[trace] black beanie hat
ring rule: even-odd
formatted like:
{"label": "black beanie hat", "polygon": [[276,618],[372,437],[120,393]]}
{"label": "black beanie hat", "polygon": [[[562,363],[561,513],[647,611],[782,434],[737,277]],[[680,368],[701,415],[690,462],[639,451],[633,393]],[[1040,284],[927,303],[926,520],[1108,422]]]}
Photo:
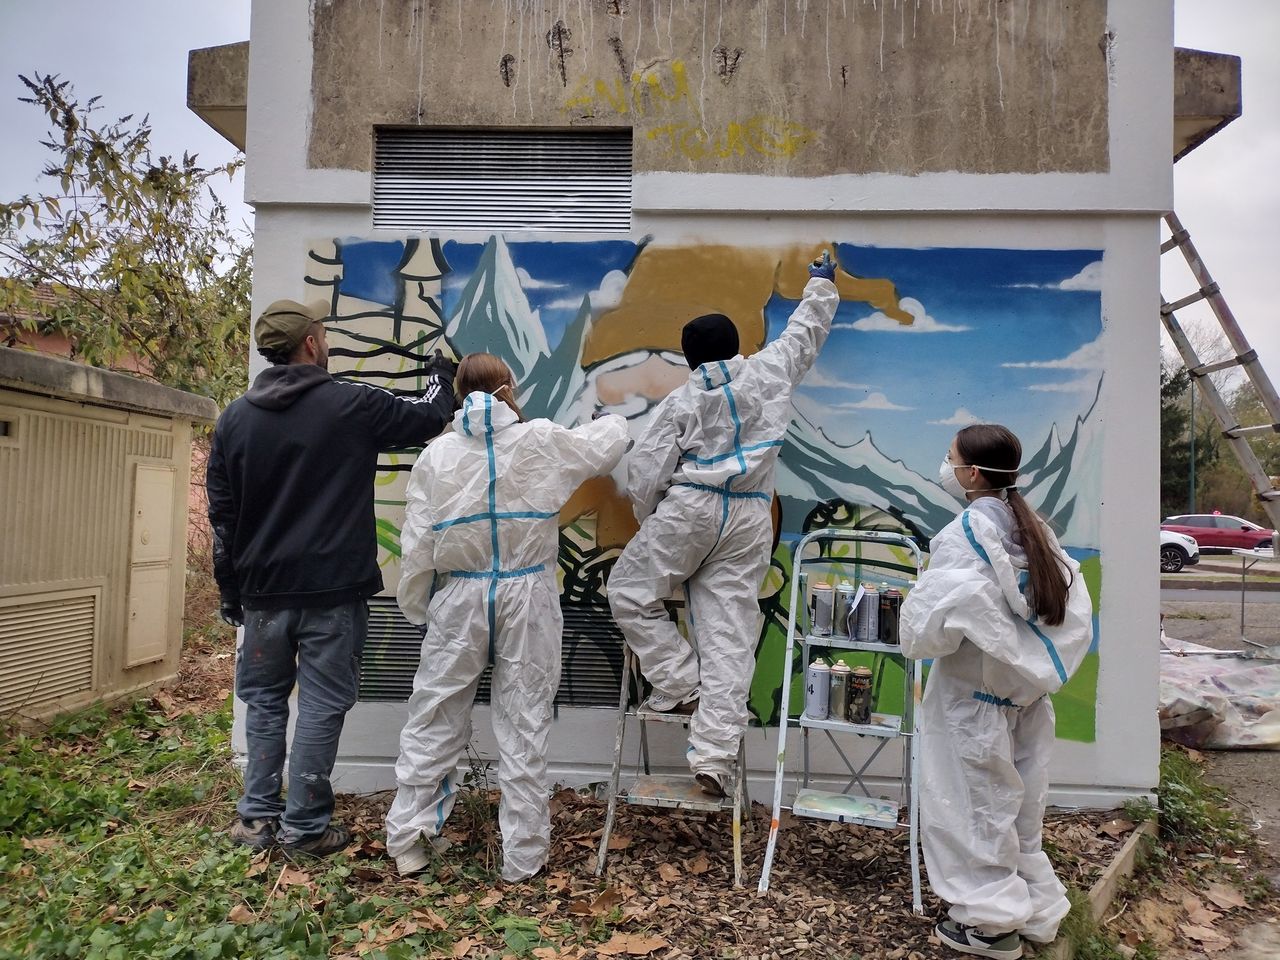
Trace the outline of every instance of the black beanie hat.
{"label": "black beanie hat", "polygon": [[733,322],[724,314],[708,314],[696,318],[685,325],[682,330],[681,341],[682,350],[690,369],[695,369],[704,363],[729,359],[737,355],[739,348],[739,334]]}

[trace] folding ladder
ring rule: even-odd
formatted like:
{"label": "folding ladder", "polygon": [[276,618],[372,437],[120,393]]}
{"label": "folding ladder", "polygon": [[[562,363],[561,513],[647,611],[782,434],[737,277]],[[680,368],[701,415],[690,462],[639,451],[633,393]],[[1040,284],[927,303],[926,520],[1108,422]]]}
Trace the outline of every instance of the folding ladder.
{"label": "folding ladder", "polygon": [[[617,729],[611,776],[608,786],[606,819],[598,853],[595,874],[601,876],[605,868],[619,797],[627,804],[711,812],[730,811],[732,816],[732,836],[734,856],[734,887],[742,886],[742,819],[749,806],[746,784],[745,743],[740,739],[732,782],[722,799],[704,794],[689,770],[675,775],[654,775],[651,770],[647,724],[652,723],[678,723],[687,727],[692,717],[685,714],[659,713],[642,709],[645,686],[640,674],[638,662],[630,650],[626,649],[620,689]],[[640,721],[640,758],[644,773],[624,792],[619,791],[627,722],[632,719]]]}
{"label": "folding ladder", "polygon": [[[1225,438],[1247,475],[1274,529],[1280,530],[1280,494],[1250,446],[1248,438],[1280,432],[1280,397],[1240,328],[1218,286],[1209,273],[1177,215],[1171,212],[1164,217],[1172,235],[1160,247],[1161,255],[1175,248],[1181,251],[1199,287],[1197,291],[1173,302],[1162,300],[1160,312],[1163,323],[1180,354],[1193,382],[1198,386]],[[1201,300],[1207,301],[1234,354],[1232,358],[1219,362],[1203,363],[1176,317],[1176,312]],[[1208,375],[1237,366],[1242,368],[1255,388],[1272,422],[1242,427]]]}
{"label": "folding ladder", "polygon": [[[794,547],[786,651],[784,655],[776,769],[770,828],[758,892],[767,892],[780,826],[786,770],[787,729],[798,726],[803,738],[803,776],[789,808],[793,817],[827,820],[893,830],[907,827],[913,913],[923,914],[919,860],[919,741],[914,720],[923,695],[920,664],[902,655],[900,646],[833,634],[817,637],[799,615],[808,602],[801,594],[801,574],[815,567],[854,569],[855,575],[867,567],[878,570],[874,579],[909,588],[919,577],[922,565],[919,547],[903,533],[836,528],[817,529],[802,537]],[[790,696],[795,650],[799,644],[805,669],[814,648],[836,652],[863,652],[900,657],[903,667],[903,715],[873,713],[868,724],[851,723],[839,718],[815,718],[802,711],[799,717],[791,718]],[[873,797],[863,777],[890,741],[902,743],[901,800],[906,812],[906,824],[899,819],[899,802]],[[840,792],[811,789],[810,731],[821,730],[840,757],[851,777]],[[913,560],[910,579],[903,578],[904,565],[858,554],[850,557],[822,552],[822,543],[832,546],[840,542],[879,545],[901,549]],[[836,735],[871,739],[877,744],[862,763],[854,763],[836,739]],[[819,556],[806,558],[804,550],[811,545],[819,545]],[[856,785],[862,793],[850,793]]]}

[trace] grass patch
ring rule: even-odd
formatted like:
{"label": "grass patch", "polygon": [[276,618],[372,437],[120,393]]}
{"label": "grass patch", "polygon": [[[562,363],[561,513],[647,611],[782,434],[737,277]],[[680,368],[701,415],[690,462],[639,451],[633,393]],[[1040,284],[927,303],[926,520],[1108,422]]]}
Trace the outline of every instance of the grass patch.
{"label": "grass patch", "polygon": [[1232,618],[1230,614],[1221,613],[1215,614],[1189,610],[1178,612],[1164,614],[1164,619],[1182,619],[1200,621],[1223,620]]}
{"label": "grass patch", "polygon": [[470,930],[479,938],[497,935],[516,956],[528,956],[541,941],[537,922],[457,900],[458,890],[487,889],[495,877],[475,864],[464,846],[455,865],[441,863],[426,882],[398,881],[383,859],[344,855],[292,865],[258,856],[223,837],[241,784],[229,761],[230,710],[169,718],[149,700],[112,713],[100,708],[65,718],[40,735],[13,729],[0,730],[0,871],[0,960],[103,960],[255,958],[317,960],[339,955],[395,960],[446,949]]}
{"label": "grass patch", "polygon": [[[1253,851],[1257,841],[1231,807],[1225,791],[1207,782],[1202,767],[1183,749],[1166,745],[1161,751],[1160,782],[1156,792],[1159,804],[1159,833],[1161,848],[1157,850],[1157,859],[1162,851],[1175,857],[1190,854],[1221,854],[1240,851]],[[1136,820],[1153,818],[1156,811],[1148,802],[1138,801],[1126,805],[1126,814]]]}

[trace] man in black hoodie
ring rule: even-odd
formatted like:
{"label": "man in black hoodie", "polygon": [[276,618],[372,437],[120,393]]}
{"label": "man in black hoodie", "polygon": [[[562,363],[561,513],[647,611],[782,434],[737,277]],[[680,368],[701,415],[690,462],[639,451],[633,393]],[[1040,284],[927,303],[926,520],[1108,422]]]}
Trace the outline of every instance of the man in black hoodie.
{"label": "man in black hoodie", "polygon": [[[248,392],[228,406],[217,422],[207,469],[209,512],[214,538],[214,563],[224,621],[245,628],[236,669],[236,692],[246,703],[247,766],[232,839],[259,849],[278,841],[289,851],[325,856],[347,846],[349,833],[331,821],[334,802],[330,779],[345,715],[357,699],[360,661],[367,629],[367,599],[384,588],[376,556],[373,486],[379,451],[422,445],[442,431],[455,409],[452,384],[454,365],[438,354],[426,370],[426,388],[415,396],[401,396],[359,383],[335,380],[327,372],[328,350],[323,323],[329,313],[327,304],[276,301],[255,322],[254,336],[259,352],[273,364],[257,376]],[[298,690],[296,724],[290,753],[287,801],[280,800],[290,696],[296,682]]]}

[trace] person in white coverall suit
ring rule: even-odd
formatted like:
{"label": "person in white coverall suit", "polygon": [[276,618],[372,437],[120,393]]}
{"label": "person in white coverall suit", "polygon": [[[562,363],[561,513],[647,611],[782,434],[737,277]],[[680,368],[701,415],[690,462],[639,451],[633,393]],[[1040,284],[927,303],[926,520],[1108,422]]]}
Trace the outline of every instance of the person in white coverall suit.
{"label": "person in white coverall suit", "polygon": [[[802,300],[778,338],[748,359],[738,355],[738,334],[729,318],[714,314],[692,320],[682,331],[682,348],[692,372],[688,380],[659,403],[629,458],[627,492],[641,527],[614,565],[607,586],[613,616],[654,690],[645,706],[651,710],[691,712],[689,764],[704,793],[721,797],[748,722],[747,699],[760,623],[758,592],[769,563],[772,540],[771,504],[775,466],[792,413],[791,394],[813,364],[827,336],[840,298],[833,280],[837,264],[825,253],[812,267]],[[694,650],[668,618],[663,602],[683,589]]]}
{"label": "person in white coverall suit", "polygon": [[1022,937],[1041,943],[1052,941],[1070,905],[1041,845],[1043,816],[1048,793],[1048,766],[1055,738],[1055,713],[1048,695],[1059,690],[1083,660],[1092,642],[1092,603],[1079,567],[1015,488],[1022,446],[1006,428],[982,423],[959,431],[939,472],[943,487],[970,505],[932,540],[930,564],[902,606],[900,633],[904,654],[917,659],[933,658],[920,714],[922,844],[930,885],[951,910],[936,932],[943,942],[964,953],[1010,960],[1022,956]]}
{"label": "person in white coverall suit", "polygon": [[612,470],[627,449],[628,437],[625,418],[609,415],[571,430],[544,419],[522,422],[513,395],[512,373],[500,359],[482,353],[464,358],[455,379],[464,404],[454,417],[453,431],[430,444],[415,462],[407,489],[398,602],[409,621],[428,624],[396,765],[397,793],[386,819],[387,849],[403,875],[422,869],[428,861],[424,842],[438,835],[456,799],[458,763],[470,739],[472,706],[481,672],[493,663],[491,712],[500,757],[498,771],[504,879],[512,883],[537,874],[546,864],[550,834],[546,754],[553,700],[560,680],[562,619],[556,576],[559,511],[581,482]]}

